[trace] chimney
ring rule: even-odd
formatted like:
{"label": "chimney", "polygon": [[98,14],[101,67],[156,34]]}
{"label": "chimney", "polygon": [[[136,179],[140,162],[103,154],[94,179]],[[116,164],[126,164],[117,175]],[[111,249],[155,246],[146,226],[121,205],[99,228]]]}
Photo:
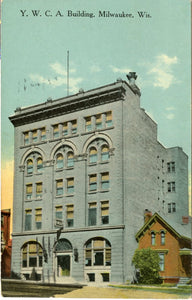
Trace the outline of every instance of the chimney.
{"label": "chimney", "polygon": [[135,81],[137,78],[136,72],[130,72],[128,73],[130,74],[126,75],[128,79],[129,83],[129,85],[135,94],[139,95],[140,97],[141,95],[141,94],[140,90],[135,83]]}
{"label": "chimney", "polygon": [[144,216],[144,223],[148,222],[149,218],[150,220],[152,216],[152,212],[147,209],[145,209]]}
{"label": "chimney", "polygon": [[182,216],[182,224],[185,225],[183,224],[188,224],[189,222],[189,217],[187,216]]}

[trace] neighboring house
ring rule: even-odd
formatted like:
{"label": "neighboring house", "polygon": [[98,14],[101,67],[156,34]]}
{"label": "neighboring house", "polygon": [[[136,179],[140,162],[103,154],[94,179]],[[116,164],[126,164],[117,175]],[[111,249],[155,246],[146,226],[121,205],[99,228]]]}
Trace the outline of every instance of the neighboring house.
{"label": "neighboring house", "polygon": [[135,234],[143,224],[143,211],[149,207],[154,211],[163,212],[177,219],[181,216],[188,214],[188,160],[187,156],[180,147],[166,148],[157,141],[157,125],[140,106],[140,91],[135,82],[136,76],[135,72],[130,72],[128,76],[128,82],[120,79],[113,83],[86,91],[80,89],[79,93],[55,100],[49,99],[43,103],[23,108],[17,108],[10,120],[14,126],[15,134],[13,224],[12,244],[13,250],[12,268],[13,272],[22,274],[28,279],[32,279],[32,272],[38,280],[58,283],[72,281],[99,283],[104,282],[124,282],[132,279],[132,258],[136,245]]}
{"label": "neighboring house", "polygon": [[157,213],[153,215],[149,212],[145,212],[145,223],[136,235],[136,239],[139,244],[138,249],[149,248],[158,252],[160,259],[160,275],[165,283],[177,283],[182,280],[182,282],[186,282],[190,280],[192,273],[192,247],[191,230],[191,226],[190,217],[183,217],[183,222],[180,224],[171,221],[171,218],[168,222]]}
{"label": "neighboring house", "polygon": [[9,278],[11,274],[11,256],[12,242],[10,239],[10,224],[11,210],[9,209],[3,209],[5,210],[1,210],[1,277],[4,278]]}

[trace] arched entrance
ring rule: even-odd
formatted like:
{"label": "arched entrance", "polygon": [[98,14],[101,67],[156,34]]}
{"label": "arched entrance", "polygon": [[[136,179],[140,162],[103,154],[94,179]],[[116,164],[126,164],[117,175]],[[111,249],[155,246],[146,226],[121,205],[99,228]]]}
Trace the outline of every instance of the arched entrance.
{"label": "arched entrance", "polygon": [[55,246],[55,269],[56,281],[63,281],[63,279],[71,277],[72,258],[73,249],[71,243],[66,239],[60,239]]}

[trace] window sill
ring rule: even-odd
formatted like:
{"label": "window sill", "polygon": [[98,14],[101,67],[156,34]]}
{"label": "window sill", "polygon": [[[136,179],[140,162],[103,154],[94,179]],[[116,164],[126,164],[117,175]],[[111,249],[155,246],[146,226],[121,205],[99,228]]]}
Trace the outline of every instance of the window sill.
{"label": "window sill", "polygon": [[106,190],[99,190],[100,194],[101,193],[109,192],[109,189],[104,189]]}
{"label": "window sill", "polygon": [[56,168],[55,172],[56,171],[57,172],[61,172],[65,170],[73,170],[75,168],[73,167],[69,167],[65,168]]}
{"label": "window sill", "polygon": [[112,127],[108,127],[100,129],[96,129],[82,133],[80,134],[83,135],[92,134],[97,132],[101,132],[104,131],[114,129],[114,126],[110,126]]}
{"label": "window sill", "polygon": [[47,139],[46,141],[41,141],[33,143],[28,143],[30,144],[20,146],[20,150],[21,149],[33,146],[40,145],[46,143],[47,143]]}
{"label": "window sill", "polygon": [[52,142],[60,140],[65,139],[76,137],[80,136],[79,135],[77,132],[76,134],[64,135],[61,136],[56,138],[52,138],[48,141]]}
{"label": "window sill", "polygon": [[72,194],[66,194],[63,196],[68,197],[73,197],[74,195],[74,193],[70,193]]}
{"label": "window sill", "polygon": [[94,194],[98,192],[99,191],[95,190],[93,191],[89,191],[88,194]]}

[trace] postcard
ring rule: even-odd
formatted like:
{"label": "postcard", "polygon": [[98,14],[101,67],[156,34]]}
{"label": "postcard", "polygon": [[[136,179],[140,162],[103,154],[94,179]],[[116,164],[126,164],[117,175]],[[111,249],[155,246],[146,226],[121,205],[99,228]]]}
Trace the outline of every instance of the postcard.
{"label": "postcard", "polygon": [[190,136],[191,38],[190,1],[186,0],[128,0],[91,0],[16,0],[1,0],[2,21],[1,140],[2,193],[1,210],[2,292],[3,296],[16,297],[34,296],[38,297],[107,298],[156,298],[164,295],[166,286],[166,298],[171,297],[171,292],[182,298],[190,295],[191,265]]}

